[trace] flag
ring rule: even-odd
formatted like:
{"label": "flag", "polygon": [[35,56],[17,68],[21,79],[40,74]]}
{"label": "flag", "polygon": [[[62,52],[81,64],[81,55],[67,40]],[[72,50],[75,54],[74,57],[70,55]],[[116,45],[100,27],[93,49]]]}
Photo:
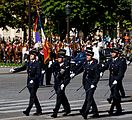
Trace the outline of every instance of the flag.
{"label": "flag", "polygon": [[[37,33],[38,20],[38,15],[35,20],[35,22],[33,26],[33,39],[36,44],[36,41],[38,41],[38,40],[40,37],[39,38],[39,33]],[[36,40],[36,39],[37,39],[37,40]]]}
{"label": "flag", "polygon": [[35,34],[35,40],[36,44],[37,42],[41,42],[40,36],[38,31],[36,31]]}
{"label": "flag", "polygon": [[[34,30],[33,28],[35,39],[36,44],[38,42],[42,42],[43,44],[43,48],[44,58],[44,62],[45,64],[49,61],[50,57],[50,48],[49,43],[46,39],[46,37],[44,33],[41,21],[40,16],[37,16],[34,24]],[[41,41],[40,36],[39,31],[41,31],[42,40]]]}
{"label": "flag", "polygon": [[43,44],[44,42],[46,38],[46,37],[43,30],[42,23],[40,17],[39,18],[39,25],[41,30],[42,40]]}
{"label": "flag", "polygon": [[41,21],[40,17],[39,16],[39,21],[38,21],[40,29],[41,29],[42,41],[42,42],[44,45],[43,46],[44,60],[44,64],[45,64],[49,61],[50,57],[50,48],[49,43],[50,42],[46,41],[46,37],[44,33]]}
{"label": "flag", "polygon": [[34,24],[34,28],[33,31],[36,32],[37,30],[38,20],[38,16],[37,16]]}
{"label": "flag", "polygon": [[45,64],[49,61],[50,57],[50,49],[49,42],[46,40],[45,40],[43,48],[44,54],[44,62]]}
{"label": "flag", "polygon": [[44,44],[46,37],[42,28],[41,26],[41,29],[42,41]]}

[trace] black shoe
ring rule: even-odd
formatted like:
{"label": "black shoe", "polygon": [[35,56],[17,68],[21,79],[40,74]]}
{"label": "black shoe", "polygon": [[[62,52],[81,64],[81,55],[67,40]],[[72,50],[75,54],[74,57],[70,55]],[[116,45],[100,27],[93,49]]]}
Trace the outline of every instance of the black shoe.
{"label": "black shoe", "polygon": [[50,116],[53,118],[57,118],[57,114],[54,113]]}
{"label": "black shoe", "polygon": [[66,111],[64,110],[60,111],[64,113]]}
{"label": "black shoe", "polygon": [[37,112],[32,115],[37,116],[42,115],[42,112],[37,113]]}
{"label": "black shoe", "polygon": [[99,116],[99,114],[97,113],[95,114],[94,114],[90,117],[94,118],[98,118]]}
{"label": "black shoe", "polygon": [[82,116],[83,112],[81,108],[79,111]]}
{"label": "black shoe", "polygon": [[111,104],[112,99],[111,98],[107,98],[108,103]]}
{"label": "black shoe", "polygon": [[25,111],[23,111],[23,115],[24,113],[26,116],[30,116],[28,115],[30,114]]}
{"label": "black shoe", "polygon": [[81,114],[84,119],[86,120],[87,119],[87,115]]}
{"label": "black shoe", "polygon": [[122,111],[116,111],[115,115],[118,116],[118,115],[122,115]]}
{"label": "black shoe", "polygon": [[108,112],[109,116],[112,116],[113,114],[113,112],[109,111]]}
{"label": "black shoe", "polygon": [[72,112],[70,111],[66,112],[62,115],[65,116],[66,116]]}
{"label": "black shoe", "polygon": [[53,112],[55,112],[55,109],[53,109]]}

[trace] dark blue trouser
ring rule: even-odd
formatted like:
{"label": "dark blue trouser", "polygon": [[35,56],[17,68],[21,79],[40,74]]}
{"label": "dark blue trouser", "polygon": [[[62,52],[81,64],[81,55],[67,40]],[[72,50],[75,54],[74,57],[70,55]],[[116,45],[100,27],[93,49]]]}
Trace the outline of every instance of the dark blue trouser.
{"label": "dark blue trouser", "polygon": [[33,106],[34,103],[36,107],[36,112],[38,113],[42,112],[42,110],[39,102],[36,94],[37,92],[38,87],[34,86],[30,87],[28,87],[29,93],[30,93],[30,97],[29,104],[26,110],[27,113],[30,113],[31,109]]}

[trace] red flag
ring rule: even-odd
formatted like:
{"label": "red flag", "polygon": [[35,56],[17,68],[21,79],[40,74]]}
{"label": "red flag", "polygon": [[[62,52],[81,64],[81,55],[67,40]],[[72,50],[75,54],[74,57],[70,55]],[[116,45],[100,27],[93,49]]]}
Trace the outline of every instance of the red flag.
{"label": "red flag", "polygon": [[49,42],[46,40],[45,40],[43,48],[44,52],[44,63],[47,63],[49,61],[50,57],[50,49]]}

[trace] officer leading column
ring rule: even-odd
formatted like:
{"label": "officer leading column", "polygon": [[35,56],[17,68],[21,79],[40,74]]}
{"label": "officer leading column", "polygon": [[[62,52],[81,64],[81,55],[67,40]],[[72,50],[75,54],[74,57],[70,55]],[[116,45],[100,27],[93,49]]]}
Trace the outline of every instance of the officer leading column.
{"label": "officer leading column", "polygon": [[34,103],[36,107],[36,113],[33,114],[36,115],[40,115],[42,114],[42,110],[36,94],[39,87],[39,83],[40,71],[41,71],[38,61],[36,61],[36,51],[30,51],[30,61],[29,61],[23,65],[24,66],[18,68],[12,69],[9,71],[13,73],[22,71],[27,70],[27,75],[28,73],[27,80],[27,87],[29,91],[30,95],[29,105],[28,106],[26,110],[22,112],[27,116],[29,116],[31,109],[33,106]]}

